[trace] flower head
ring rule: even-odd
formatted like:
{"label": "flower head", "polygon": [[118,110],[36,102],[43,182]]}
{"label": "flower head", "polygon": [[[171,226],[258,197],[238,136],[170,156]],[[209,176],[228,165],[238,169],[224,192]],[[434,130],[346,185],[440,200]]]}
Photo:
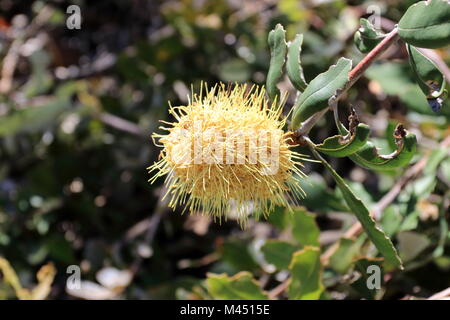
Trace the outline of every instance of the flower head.
{"label": "flower head", "polygon": [[170,107],[169,112],[176,118],[173,123],[164,122],[170,127],[159,127],[169,133],[162,135],[153,133],[153,137],[159,139],[162,149],[159,161],[148,168],[150,173],[154,172],[149,181],[153,183],[158,177],[166,176],[166,184],[170,198],[169,206],[173,208],[179,205],[192,213],[199,211],[219,219],[226,218],[230,211],[235,211],[240,222],[244,223],[251,212],[268,214],[277,206],[289,206],[289,198],[294,200],[304,195],[298,183],[304,174],[300,171],[302,156],[293,150],[289,140],[290,133],[282,131],[286,120],[281,117],[282,103],[274,103],[270,107],[265,95],[265,89],[257,86],[249,88],[245,85],[237,85],[230,87],[221,84],[209,89],[205,88],[198,95],[194,95],[187,106]]}

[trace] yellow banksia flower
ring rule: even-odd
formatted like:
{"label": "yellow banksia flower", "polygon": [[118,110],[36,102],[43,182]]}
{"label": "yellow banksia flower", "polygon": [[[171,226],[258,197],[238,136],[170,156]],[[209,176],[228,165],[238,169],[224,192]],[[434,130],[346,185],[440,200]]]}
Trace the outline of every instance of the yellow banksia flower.
{"label": "yellow banksia flower", "polygon": [[226,86],[221,84],[211,88],[202,88],[199,95],[193,94],[187,106],[170,107],[169,112],[176,120],[172,123],[160,121],[170,126],[159,128],[168,131],[167,135],[153,134],[152,138],[158,140],[162,149],[158,162],[147,168],[152,175],[149,181],[153,183],[158,177],[166,176],[167,196],[170,196],[169,206],[173,208],[180,206],[191,213],[203,213],[221,220],[233,212],[241,224],[245,224],[246,220],[250,213],[267,215],[277,206],[290,207],[290,203],[303,196],[303,191],[299,185],[299,181],[304,175],[301,171],[303,156],[294,151],[289,132],[284,132],[285,120],[282,116],[282,103],[274,103],[270,106],[265,95],[265,89],[255,86],[250,88],[245,85]]}

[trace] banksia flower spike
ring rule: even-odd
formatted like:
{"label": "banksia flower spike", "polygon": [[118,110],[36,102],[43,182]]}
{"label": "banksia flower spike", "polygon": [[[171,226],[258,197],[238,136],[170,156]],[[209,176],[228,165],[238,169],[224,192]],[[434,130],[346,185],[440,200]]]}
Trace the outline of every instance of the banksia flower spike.
{"label": "banksia flower spike", "polygon": [[165,184],[168,190],[166,196],[170,196],[169,207],[182,206],[191,213],[201,212],[219,219],[226,219],[229,212],[234,212],[241,224],[245,224],[247,217],[251,213],[268,215],[277,206],[290,206],[290,203],[303,196],[303,191],[299,185],[299,181],[304,175],[301,171],[303,156],[293,150],[289,132],[284,132],[285,120],[281,116],[283,103],[274,103],[270,107],[266,98],[264,89],[257,86],[249,88],[245,85],[226,86],[221,84],[211,88],[202,88],[199,95],[193,95],[187,106],[170,107],[169,112],[176,118],[173,123],[161,121],[170,127],[159,127],[167,131],[167,135],[153,134],[153,139],[159,140],[162,149],[159,160],[148,168],[152,176],[149,181],[153,183],[159,177],[166,176]]}

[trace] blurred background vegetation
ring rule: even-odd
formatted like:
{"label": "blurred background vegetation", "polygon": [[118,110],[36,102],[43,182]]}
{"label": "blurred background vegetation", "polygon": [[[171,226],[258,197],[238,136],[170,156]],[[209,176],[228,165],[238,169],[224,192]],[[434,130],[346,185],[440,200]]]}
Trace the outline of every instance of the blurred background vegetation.
{"label": "blurred background vegetation", "polygon": [[[388,30],[414,1],[240,0],[26,1],[0,0],[0,255],[12,265],[24,287],[32,288],[37,284],[36,272],[50,261],[57,271],[47,297],[51,299],[137,298],[141,299],[210,298],[204,283],[207,272],[232,274],[250,270],[268,292],[287,278],[283,267],[269,264],[260,250],[268,238],[290,241],[292,233],[281,208],[267,221],[251,221],[247,230],[242,230],[233,218],[219,225],[206,217],[182,215],[168,210],[160,199],[162,181],[149,186],[146,168],[157,159],[159,151],[150,140],[151,133],[158,130],[158,119],[167,119],[168,100],[174,105],[185,104],[192,88],[197,89],[202,80],[211,85],[219,81],[264,84],[270,55],[267,44],[267,33],[279,22],[286,27],[288,40],[298,33],[304,33],[302,58],[307,80],[324,71],[342,55],[358,61],[364,56],[354,48],[353,35],[370,5],[376,5],[383,17],[381,26]],[[351,101],[363,122],[370,123],[375,140],[385,153],[392,151],[392,130],[399,121],[418,136],[419,150],[414,162],[426,157],[428,161],[421,175],[412,180],[383,212],[382,227],[393,239],[406,265],[406,270],[393,272],[384,277],[383,289],[377,298],[427,297],[450,286],[450,235],[448,228],[450,197],[450,150],[439,142],[450,135],[450,107],[447,101],[440,113],[433,113],[411,75],[404,46],[396,45],[351,89],[340,105],[344,115]],[[323,248],[338,242],[344,231],[355,221],[328,176],[318,164],[306,163],[308,179],[304,186],[309,196],[301,203],[314,215],[321,232],[319,240]],[[325,299],[345,299],[368,297],[353,281],[354,269],[349,262],[361,255],[361,246],[370,246],[358,240],[340,240],[341,248],[324,271]],[[333,159],[333,164],[370,208],[404,175],[404,171],[377,173],[361,169],[347,159]],[[67,268],[70,264],[80,266],[86,290],[66,290]],[[82,23],[80,30],[66,28],[66,7],[76,3],[81,7]],[[330,117],[320,122],[311,135],[316,142],[335,133]],[[0,299],[15,298],[17,294],[0,275]],[[442,61],[450,62],[449,47],[436,51]],[[280,89],[293,93],[289,82],[284,80]],[[292,106],[295,95],[291,93],[286,106]]]}

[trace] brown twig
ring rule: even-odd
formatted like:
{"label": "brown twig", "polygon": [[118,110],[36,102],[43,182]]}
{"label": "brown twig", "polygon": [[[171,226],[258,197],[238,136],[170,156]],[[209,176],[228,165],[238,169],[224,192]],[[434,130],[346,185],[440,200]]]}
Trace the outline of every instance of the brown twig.
{"label": "brown twig", "polygon": [[19,58],[20,49],[24,42],[22,38],[18,38],[12,42],[8,51],[3,61],[0,79],[0,93],[5,94],[9,93],[12,88],[14,74]]}
{"label": "brown twig", "polygon": [[374,61],[380,57],[382,53],[384,53],[398,38],[398,29],[394,28],[391,32],[389,32],[383,40],[372,50],[368,54],[350,71],[348,76],[349,80],[342,93],[349,89],[362,75],[371,65]]}
{"label": "brown twig", "polygon": [[32,21],[24,28],[16,30],[12,34],[14,40],[12,41],[8,51],[6,55],[3,60],[2,67],[0,74],[0,94],[7,94],[11,91],[13,83],[14,73],[21,53],[20,50],[26,39],[31,35],[37,32],[42,26],[50,17],[53,11],[49,6],[44,6]]}
{"label": "brown twig", "polygon": [[289,278],[282,282],[268,293],[268,295],[269,299],[273,300],[274,299],[284,292],[287,288],[290,282],[289,283],[290,278]]}
{"label": "brown twig", "polygon": [[134,123],[114,115],[109,113],[103,112],[98,115],[99,120],[105,124],[121,131],[127,132],[131,134],[142,138],[146,138],[147,137],[145,133]]}
{"label": "brown twig", "polygon": [[446,299],[446,300],[450,299],[450,287],[446,289],[433,295],[426,300],[441,300]]}
{"label": "brown twig", "polygon": [[[126,234],[124,240],[129,241],[134,238],[143,233],[145,233],[144,238],[145,243],[149,245],[152,243],[155,236],[160,223],[167,211],[167,198],[163,197],[166,195],[167,189],[166,187],[162,187],[159,191],[157,204],[152,216],[145,219],[138,223],[128,230]],[[130,268],[130,269],[134,277],[136,275],[142,263],[143,259],[140,255],[135,260]]]}

